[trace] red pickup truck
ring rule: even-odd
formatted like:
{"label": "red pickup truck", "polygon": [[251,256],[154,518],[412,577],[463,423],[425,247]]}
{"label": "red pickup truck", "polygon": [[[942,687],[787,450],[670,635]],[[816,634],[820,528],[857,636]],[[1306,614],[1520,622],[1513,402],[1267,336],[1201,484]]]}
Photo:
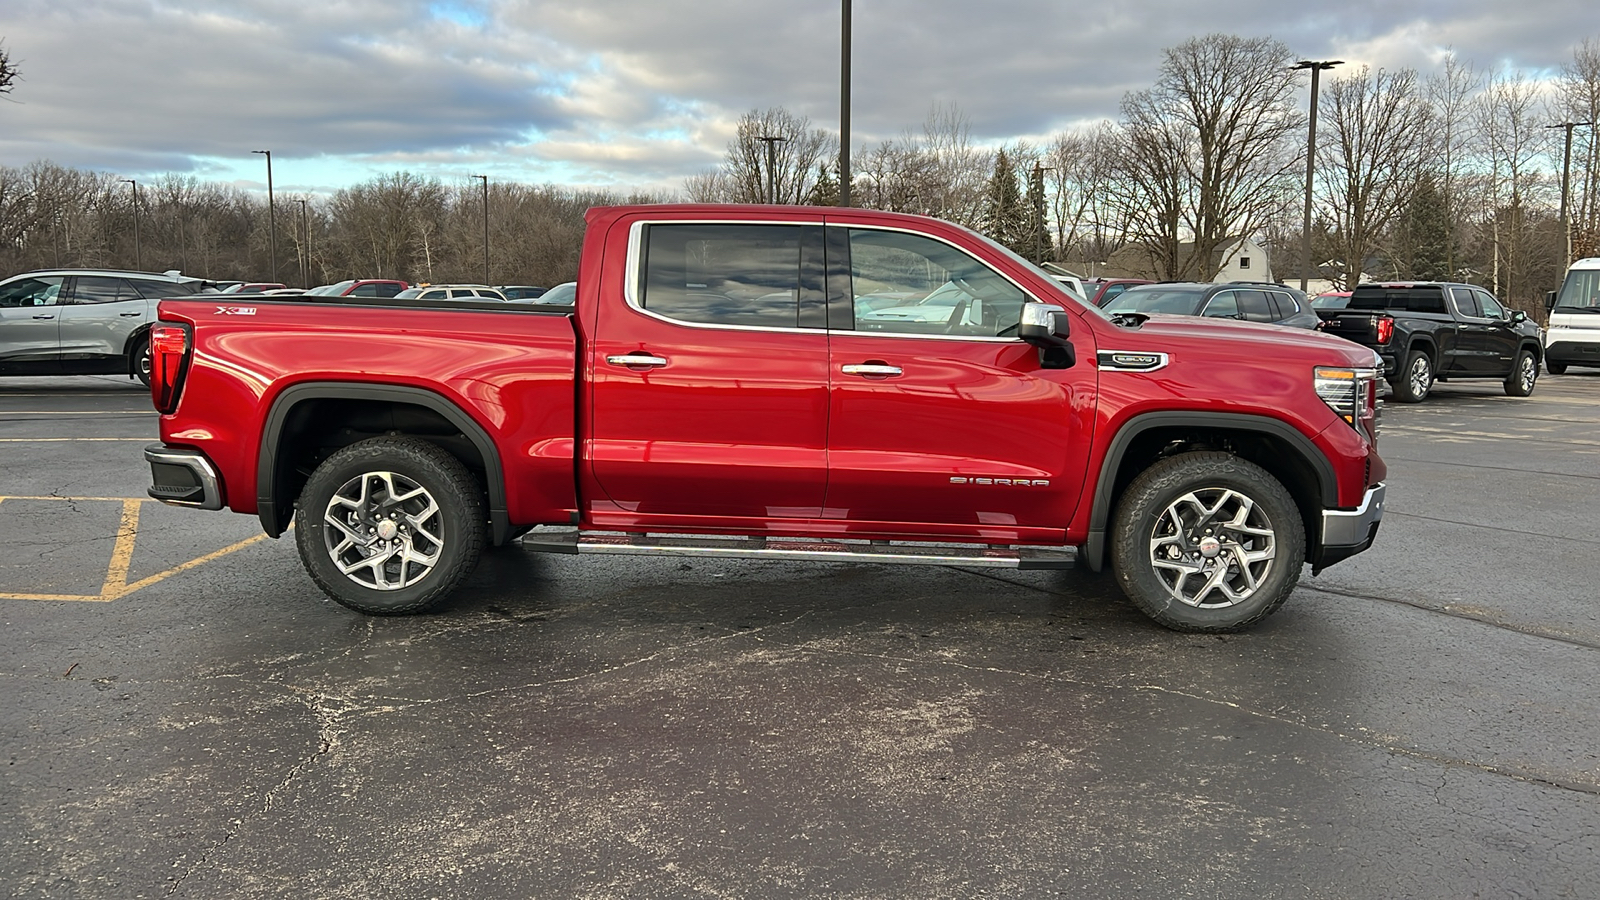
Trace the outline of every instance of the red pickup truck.
{"label": "red pickup truck", "polygon": [[155,498],[181,505],[256,514],[269,536],[293,530],[307,572],[333,600],[371,615],[419,612],[454,589],[489,543],[545,551],[889,562],[1027,568],[1110,567],[1130,600],[1162,625],[1208,633],[1246,628],[1283,604],[1309,561],[1314,573],[1370,546],[1381,518],[1386,468],[1376,452],[1378,372],[1372,351],[1341,339],[1296,329],[1193,317],[1110,315],[1067,295],[1047,273],[977,233],[933,219],[852,209],[667,205],[591,209],[573,306],[368,298],[246,305],[231,297],[164,301],[150,339],[162,443],[147,447]]}

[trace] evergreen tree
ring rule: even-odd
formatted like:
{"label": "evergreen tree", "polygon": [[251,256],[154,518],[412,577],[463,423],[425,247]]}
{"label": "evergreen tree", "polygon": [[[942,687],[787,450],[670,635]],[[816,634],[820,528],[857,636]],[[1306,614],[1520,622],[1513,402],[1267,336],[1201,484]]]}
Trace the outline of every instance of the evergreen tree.
{"label": "evergreen tree", "polygon": [[1396,228],[1393,265],[1398,275],[1403,278],[1421,280],[1452,280],[1455,276],[1450,270],[1450,260],[1454,257],[1453,236],[1450,217],[1444,198],[1431,174],[1419,179],[1406,203],[1406,207]]}
{"label": "evergreen tree", "polygon": [[1043,167],[1036,162],[1030,177],[1025,206],[1026,216],[1025,225],[1027,250],[1022,254],[1035,263],[1042,263],[1054,257],[1047,210]]}
{"label": "evergreen tree", "polygon": [[822,206],[837,206],[840,198],[840,184],[837,177],[838,168],[837,164],[831,167],[820,165],[816,181],[807,195],[805,201],[805,205]]}
{"label": "evergreen tree", "polygon": [[985,193],[982,221],[982,230],[990,237],[1020,254],[1026,255],[1026,215],[1013,164],[1008,154],[1002,149],[997,155],[995,167]]}

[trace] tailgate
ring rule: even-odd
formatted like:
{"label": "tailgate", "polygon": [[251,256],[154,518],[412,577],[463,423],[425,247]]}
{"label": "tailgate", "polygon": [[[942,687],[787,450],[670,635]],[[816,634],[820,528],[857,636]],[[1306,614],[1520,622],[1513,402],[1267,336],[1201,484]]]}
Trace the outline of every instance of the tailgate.
{"label": "tailgate", "polygon": [[1319,328],[1326,333],[1336,335],[1358,343],[1373,346],[1377,344],[1376,322],[1380,314],[1364,312],[1332,311],[1333,315],[1326,312],[1318,313],[1324,318]]}

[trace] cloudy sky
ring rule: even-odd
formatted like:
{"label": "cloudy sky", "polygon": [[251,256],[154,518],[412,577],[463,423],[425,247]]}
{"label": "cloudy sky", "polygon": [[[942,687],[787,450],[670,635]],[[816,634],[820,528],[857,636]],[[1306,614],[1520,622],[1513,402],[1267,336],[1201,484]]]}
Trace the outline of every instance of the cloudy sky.
{"label": "cloudy sky", "polygon": [[[779,105],[831,130],[838,128],[840,0],[191,0],[0,0],[0,37],[22,74],[11,95],[0,101],[0,165],[19,166],[39,159],[146,180],[172,171],[264,190],[263,149],[271,149],[277,191],[329,192],[398,169],[450,179],[485,173],[495,180],[670,191],[719,162],[741,113]],[[952,104],[967,116],[980,144],[1040,137],[1115,113],[1123,93],[1152,84],[1163,48],[1212,32],[1278,38],[1298,56],[1431,71],[1447,49],[1484,70],[1517,69],[1539,79],[1555,74],[1585,37],[1600,42],[1600,0],[1356,0],[1292,3],[1275,0],[1125,0],[1103,3],[1045,0],[853,0],[853,130],[858,148],[921,126],[934,104]]]}

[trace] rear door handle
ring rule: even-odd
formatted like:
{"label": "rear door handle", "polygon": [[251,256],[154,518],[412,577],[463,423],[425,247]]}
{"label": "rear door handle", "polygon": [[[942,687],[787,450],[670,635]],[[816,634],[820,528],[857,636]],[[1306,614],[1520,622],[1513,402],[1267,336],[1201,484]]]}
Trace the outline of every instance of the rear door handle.
{"label": "rear door handle", "polygon": [[145,314],[142,312],[125,312],[118,315],[124,317],[141,317]]}
{"label": "rear door handle", "polygon": [[612,365],[633,368],[651,368],[662,367],[668,364],[668,359],[644,353],[612,355],[606,357],[607,363]]}
{"label": "rear door handle", "polygon": [[31,317],[36,320],[49,320],[55,318],[54,314],[37,314]]}
{"label": "rear door handle", "polygon": [[898,376],[903,374],[901,367],[882,364],[853,364],[842,366],[841,370],[843,374],[864,376],[871,377],[875,376],[879,377]]}

